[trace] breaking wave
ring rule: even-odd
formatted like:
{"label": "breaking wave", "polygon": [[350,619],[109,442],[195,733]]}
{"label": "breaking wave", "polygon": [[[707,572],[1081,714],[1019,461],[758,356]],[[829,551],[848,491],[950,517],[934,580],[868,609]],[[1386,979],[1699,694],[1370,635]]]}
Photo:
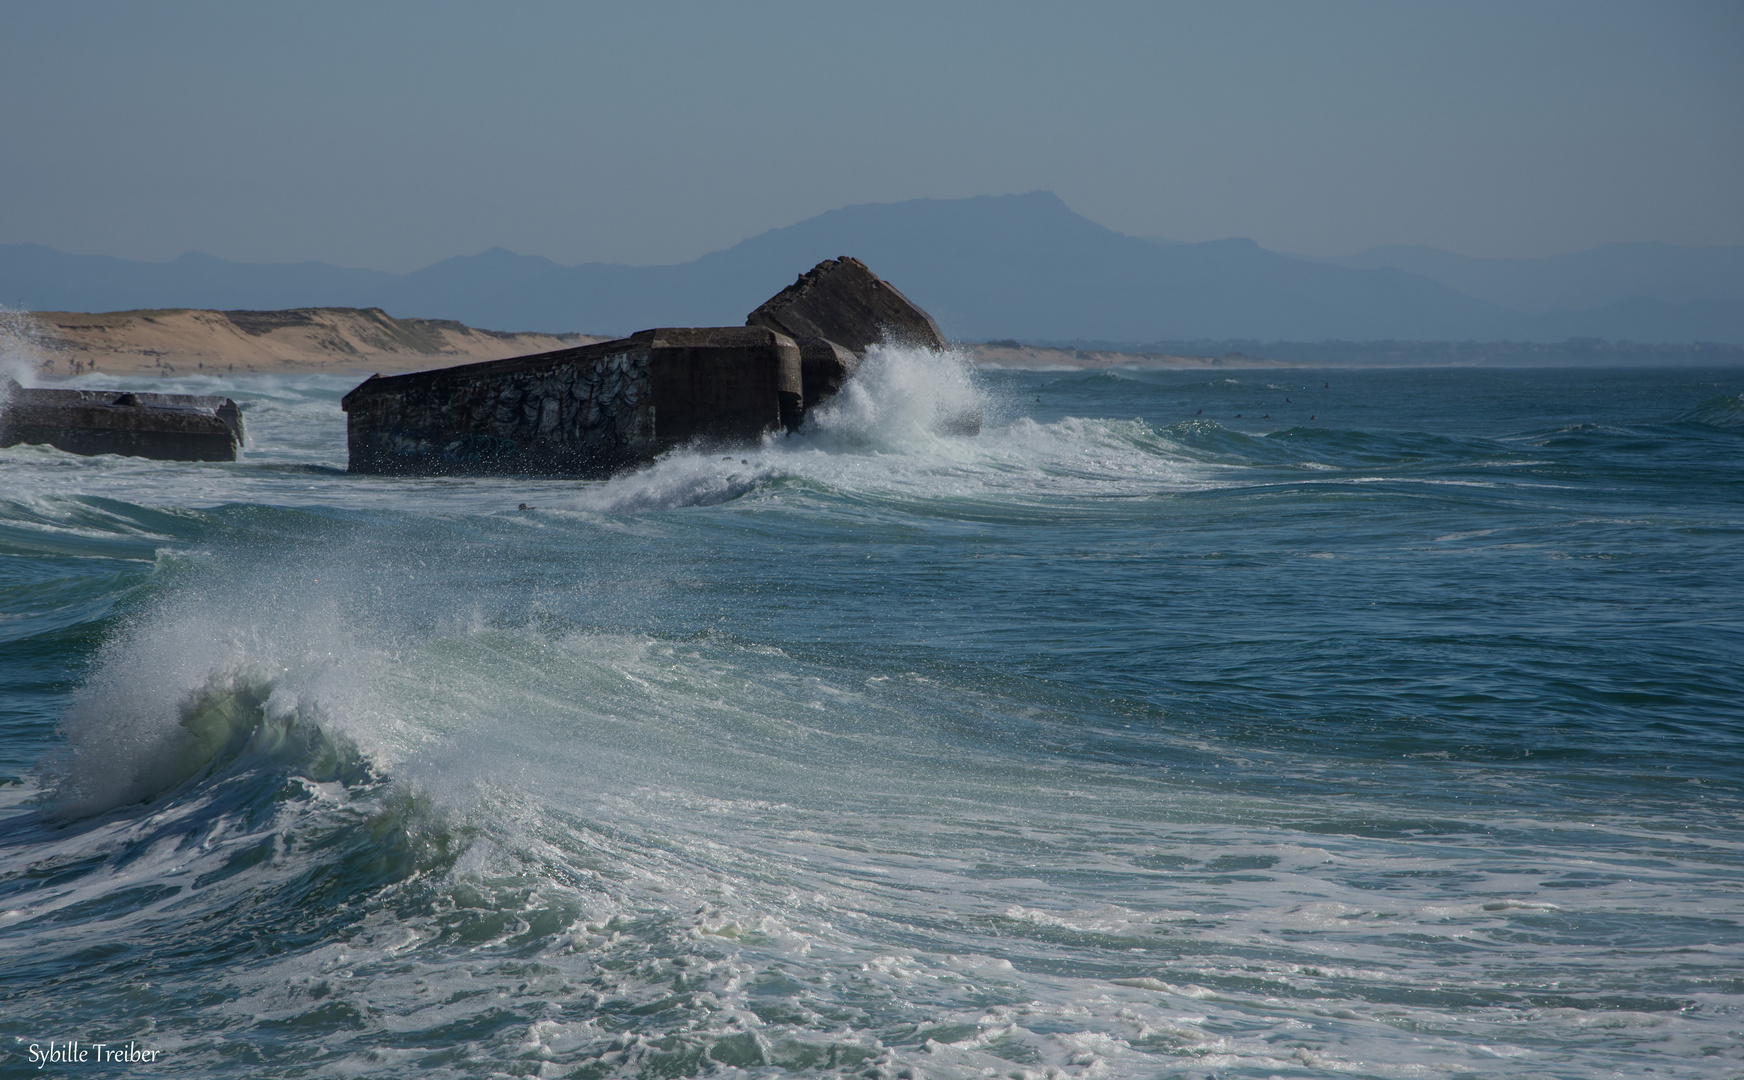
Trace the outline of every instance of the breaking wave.
{"label": "breaking wave", "polygon": [[[337,380],[255,381],[252,460],[198,467],[7,450],[0,548],[22,571],[3,581],[4,689],[59,753],[0,792],[0,935],[7,949],[5,1035],[148,1038],[185,1075],[931,1076],[1354,1075],[1407,1078],[1510,1070],[1596,1078],[1661,1058],[1716,1078],[1736,1072],[1738,748],[1730,591],[1664,588],[1661,572],[1734,573],[1730,502],[1665,496],[1698,472],[1640,466],[1679,435],[1644,441],[1616,416],[1535,419],[1449,433],[1292,420],[1249,431],[1198,413],[1202,394],[1284,392],[1194,375],[1189,398],[1161,403],[1144,377],[988,377],[926,353],[870,355],[862,382],[791,433],[731,451],[688,448],[606,483],[344,476]],[[1684,421],[1725,427],[1730,399],[1714,399]],[[986,424],[972,439],[938,421],[974,410]],[[113,1028],[58,1031],[75,1010]],[[1693,454],[1726,441],[1683,431]]]}

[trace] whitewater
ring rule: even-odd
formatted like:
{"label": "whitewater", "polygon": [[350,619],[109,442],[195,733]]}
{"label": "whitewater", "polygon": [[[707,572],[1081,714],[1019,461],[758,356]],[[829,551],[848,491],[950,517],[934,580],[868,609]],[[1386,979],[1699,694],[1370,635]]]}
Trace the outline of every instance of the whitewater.
{"label": "whitewater", "polygon": [[[345,473],[344,376],[79,378],[74,386],[230,394],[243,406],[250,440],[240,462],[204,465],[0,449],[0,1076],[91,1073],[28,1056],[56,1040],[149,1048],[141,1073],[207,1076],[1479,1077],[1738,1077],[1744,1061],[1744,371],[1724,370],[973,371],[952,356],[879,349],[853,384],[798,431],[748,446],[691,446],[611,481],[354,477]],[[982,435],[941,434],[940,416],[982,411]]]}

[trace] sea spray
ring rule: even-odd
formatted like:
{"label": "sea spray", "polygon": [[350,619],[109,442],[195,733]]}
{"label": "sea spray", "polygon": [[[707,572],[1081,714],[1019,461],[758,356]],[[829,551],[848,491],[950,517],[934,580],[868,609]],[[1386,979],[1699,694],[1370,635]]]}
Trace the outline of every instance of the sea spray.
{"label": "sea spray", "polygon": [[[319,782],[349,777],[360,782],[369,771],[340,718],[347,701],[356,699],[355,670],[368,662],[368,653],[351,641],[339,605],[319,592],[293,613],[263,613],[284,601],[264,565],[257,564],[260,577],[240,574],[139,610],[115,629],[62,725],[68,750],[45,763],[47,797],[56,817],[78,817],[155,798],[246,755],[287,762]],[[191,567],[184,565],[169,572],[185,576]]]}
{"label": "sea spray", "polygon": [[[43,336],[41,328],[30,311],[0,305],[0,386],[10,379],[26,387],[37,386],[43,363]],[[0,408],[4,407],[4,397],[0,395]]]}
{"label": "sea spray", "polygon": [[768,434],[757,448],[687,446],[669,451],[651,464],[599,484],[581,486],[576,493],[555,502],[556,507],[603,513],[635,513],[685,506],[706,506],[741,498],[775,482],[809,475],[808,465],[825,458],[847,460],[876,455],[901,460],[933,451],[951,454],[950,443],[961,441],[969,427],[979,430],[988,402],[963,356],[924,349],[881,345],[869,349],[856,374],[841,391],[812,410],[800,431]]}
{"label": "sea spray", "polygon": [[836,395],[825,400],[807,420],[806,430],[822,448],[872,448],[901,453],[940,435],[964,435],[979,432],[988,400],[965,356],[902,346],[876,345],[868,350],[855,374]]}

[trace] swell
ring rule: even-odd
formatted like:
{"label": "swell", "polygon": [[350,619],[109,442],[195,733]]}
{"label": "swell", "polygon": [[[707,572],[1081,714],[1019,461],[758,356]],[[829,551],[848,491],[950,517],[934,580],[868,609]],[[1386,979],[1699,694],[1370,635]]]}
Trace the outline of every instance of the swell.
{"label": "swell", "polygon": [[111,633],[58,729],[63,745],[40,762],[23,790],[32,800],[7,806],[0,850],[0,934],[17,960],[6,977],[15,997],[26,987],[68,987],[53,1007],[126,1017],[135,1005],[99,972],[121,972],[186,1011],[214,976],[347,937],[360,922],[397,904],[429,908],[428,876],[440,876],[465,846],[465,834],[413,789],[394,783],[348,733],[345,722],[324,699],[321,664],[223,640],[236,621],[189,619],[188,609],[160,598],[154,609]]}
{"label": "swell", "polygon": [[1744,394],[1711,396],[1677,417],[1673,422],[1677,424],[1713,428],[1728,431],[1734,431],[1744,428]]}
{"label": "swell", "polygon": [[[395,715],[445,735],[385,783],[332,733],[367,730],[368,704],[310,668],[307,633],[283,618],[246,652],[279,672],[263,679],[214,663],[210,645],[136,708],[93,704],[195,747],[196,775],[157,774],[158,793],[68,826],[42,821],[8,913],[45,899],[0,930],[31,942],[19,979],[49,983],[102,962],[158,985],[155,1011],[204,1018],[175,1032],[185,1068],[221,1075],[227,1046],[248,1045],[259,1068],[323,1066],[463,1075],[533,1058],[597,1075],[696,1075],[727,1066],[896,1071],[924,1064],[962,1076],[1004,1063],[1127,1071],[1221,1055],[1245,1068],[1280,1069],[1275,1042],[1341,1012],[1339,1043],[1314,1043],[1322,1063],[1410,1072],[1391,1034],[1404,1019],[1457,1055],[1471,1038],[1569,1054],[1587,1072],[1606,1058],[1587,1021],[1605,1018],[1604,1042],[1645,1037],[1693,1046],[1701,1009],[1724,1003],[1711,982],[1740,944],[1701,908],[1725,883],[1710,865],[1724,840],[1641,820],[1644,807],[1587,816],[1576,852],[1557,820],[1521,818],[1517,799],[1474,806],[1470,777],[1451,776],[1439,795],[1415,767],[1413,799],[1351,795],[1332,813],[1315,790],[1347,779],[1211,732],[1191,711],[1097,707],[1099,696],[991,674],[964,681],[962,662],[843,654],[835,661],[714,633],[687,640],[488,622],[431,635],[372,676]],[[1596,947],[1708,949],[1675,980],[1620,962],[1566,990],[1520,988]],[[127,985],[83,976],[56,1006],[132,1014]],[[173,665],[142,631],[111,657],[107,680]],[[1459,949],[1467,961],[1426,983],[1417,960],[1423,948]],[[156,625],[223,641],[210,616],[183,609]],[[1652,920],[1616,916],[1615,908],[1659,903]],[[77,767],[105,776],[113,764],[95,752]],[[1229,782],[1235,772],[1272,778],[1251,791]],[[1532,1010],[1543,1034],[1520,1034],[1517,1017]],[[1275,782],[1295,768],[1300,797]]]}
{"label": "swell", "polygon": [[[24,964],[7,972],[3,1032],[33,1039],[70,1014],[112,1016],[173,1046],[190,1075],[293,1071],[462,1076],[507,1071],[676,1076],[741,1069],[898,1074],[1223,1071],[1419,1075],[1427,1066],[1483,1072],[1503,1055],[1571,1075],[1606,1075],[1664,1053],[1721,1076],[1736,998],[1737,650],[1735,529],[1726,509],[1643,499],[1617,479],[1669,452],[1610,419],[1561,446],[1561,422],[1454,436],[1370,427],[1244,432],[1215,421],[1139,422],[1111,400],[1051,417],[999,416],[979,441],[938,434],[921,415],[901,438],[805,432],[732,457],[686,452],[609,484],[365,484],[305,471],[281,504],[266,495],[158,518],[120,498],[65,526],[155,545],[153,560],[41,556],[43,566],[132,567],[90,595],[140,586],[123,602],[24,637],[41,672],[38,713],[65,721],[70,756],[28,782],[46,801],[0,810],[0,934]],[[30,508],[51,530],[87,504]],[[89,671],[52,658],[59,645],[95,652]]]}

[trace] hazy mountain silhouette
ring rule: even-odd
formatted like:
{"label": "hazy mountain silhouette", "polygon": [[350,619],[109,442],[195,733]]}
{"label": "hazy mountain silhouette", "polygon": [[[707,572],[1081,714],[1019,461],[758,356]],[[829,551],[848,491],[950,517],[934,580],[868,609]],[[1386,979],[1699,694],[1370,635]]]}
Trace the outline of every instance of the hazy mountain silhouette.
{"label": "hazy mountain silhouette", "polygon": [[[689,263],[649,268],[593,263],[572,267],[496,249],[397,275],[314,264],[242,265],[192,253],[162,265],[66,254],[31,245],[0,247],[0,301],[42,309],[99,310],[144,307],[276,308],[302,306],[379,306],[398,317],[448,318],[495,329],[625,333],[650,326],[740,324],[748,311],[821,259],[851,253],[932,312],[949,335],[962,339],[1152,341],[1205,339],[1296,340],[1557,340],[1581,337],[1744,342],[1744,292],[1735,291],[1726,249],[1679,249],[1658,245],[1616,245],[1550,260],[1470,260],[1429,249],[1380,249],[1344,260],[1303,259],[1270,252],[1245,239],[1174,245],[1122,235],[1076,215],[1050,192],[1023,195],[852,206],[768,232]],[[1452,286],[1463,281],[1483,296]]]}
{"label": "hazy mountain silhouette", "polygon": [[235,263],[192,251],[166,263],[139,262],[101,256],[72,255],[34,244],[0,246],[0,304],[43,310],[99,311],[174,307],[278,309],[287,307],[356,306],[356,299],[395,280],[395,275],[379,271],[342,268],[325,263],[273,264]]}
{"label": "hazy mountain silhouette", "polygon": [[1351,256],[1314,260],[1355,268],[1391,267],[1426,277],[1482,300],[1519,311],[1537,313],[1591,309],[1626,301],[1655,300],[1676,304],[1693,302],[1744,303],[1744,247],[1687,248],[1657,243],[1613,243],[1580,252],[1534,259],[1481,259],[1422,246],[1379,247]]}

